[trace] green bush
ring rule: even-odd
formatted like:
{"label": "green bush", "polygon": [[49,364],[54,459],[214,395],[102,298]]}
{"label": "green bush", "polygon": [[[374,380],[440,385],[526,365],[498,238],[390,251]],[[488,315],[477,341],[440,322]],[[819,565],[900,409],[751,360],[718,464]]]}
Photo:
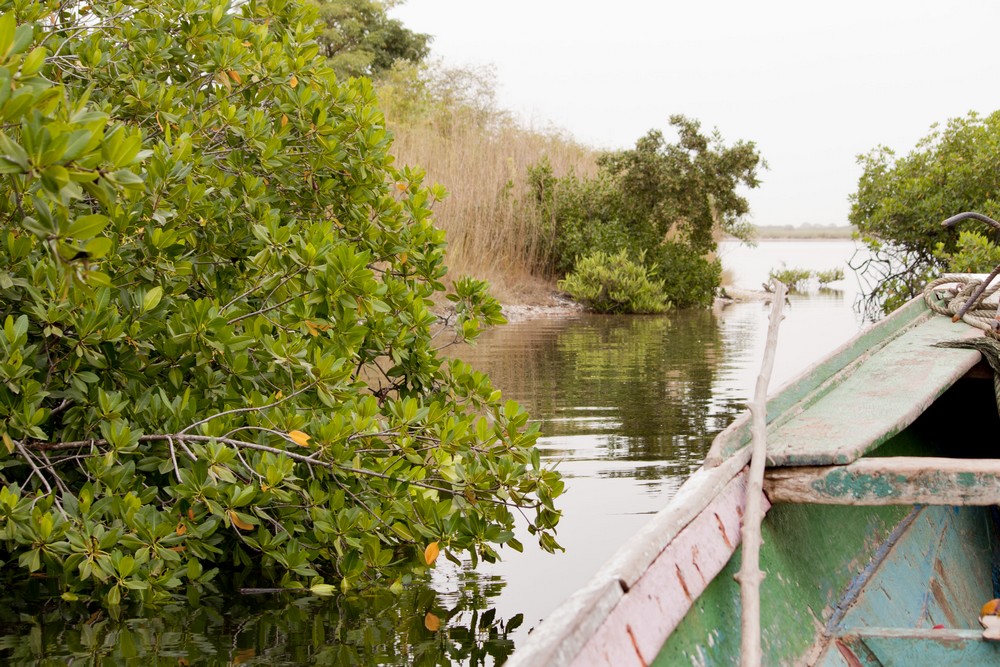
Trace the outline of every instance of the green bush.
{"label": "green bush", "polygon": [[769,279],[780,281],[786,285],[790,291],[801,291],[806,289],[810,280],[816,280],[821,287],[827,284],[844,278],[844,272],[842,268],[836,268],[823,271],[817,271],[799,268],[784,268],[778,269],[772,269],[769,273]]}
{"label": "green bush", "polygon": [[845,279],[845,273],[843,268],[839,267],[823,271],[814,271],[813,276],[821,286]]}
{"label": "green bush", "polygon": [[721,282],[722,267],[719,259],[712,259],[693,253],[687,245],[682,243],[664,242],[652,250],[647,256],[647,263],[655,268],[657,274],[664,283],[666,293],[673,304],[678,307],[701,307],[710,306],[714,298],[715,292]]}
{"label": "green bush", "polygon": [[389,137],[368,79],[339,83],[318,52],[314,12],[291,0],[129,0],[83,4],[0,0],[0,244],[6,256],[0,274],[0,576],[7,588],[28,580],[67,600],[86,599],[114,607],[127,597],[151,603],[212,588],[217,574],[324,594],[381,580],[397,590],[441,554],[494,560],[500,546],[522,549],[513,532],[515,511],[546,550],[554,550],[561,479],[540,465],[536,427],[479,372],[438,355],[442,333],[466,341],[503,317],[481,281],[456,280],[449,329],[427,309],[443,287],[445,235],[432,224],[430,207],[444,191],[423,186],[421,171],[394,167]]}
{"label": "green bush", "polygon": [[795,268],[783,268],[781,269],[772,269],[769,273],[769,279],[780,281],[786,285],[790,291],[802,290],[813,275],[813,272],[807,269]]}
{"label": "green bush", "polygon": [[665,296],[663,282],[654,280],[640,258],[638,262],[630,261],[627,251],[623,250],[613,255],[598,251],[588,255],[578,262],[573,272],[559,282],[559,287],[592,310],[603,313],[664,313],[671,307]]}
{"label": "green bush", "polygon": [[676,115],[669,121],[679,136],[675,143],[668,142],[661,132],[654,130],[638,140],[634,149],[606,153],[598,159],[599,173],[593,178],[583,179],[572,176],[556,179],[543,162],[528,173],[543,220],[553,220],[552,268],[559,275],[576,269],[581,258],[596,251],[611,255],[623,250],[632,258],[646,252],[646,265],[663,277],[668,299],[677,305],[709,305],[722,276],[719,263],[708,259],[716,248],[716,236],[723,232],[748,241],[753,230],[743,220],[749,209],[746,199],[736,192],[741,187],[757,187],[757,169],[764,165],[753,143],[743,141],[726,147],[717,132],[705,137],[698,122]]}
{"label": "green bush", "polygon": [[[985,117],[974,114],[949,120],[944,127],[932,126],[930,133],[907,155],[897,155],[888,147],[879,147],[858,158],[863,171],[851,200],[850,222],[856,227],[870,251],[859,266],[862,277],[868,281],[867,308],[871,317],[879,311],[888,312],[920,292],[927,281],[946,268],[947,258],[958,253],[960,229],[942,227],[942,220],[964,211],[976,211],[994,218],[1000,217],[1000,169],[1000,114],[999,110]],[[961,228],[986,231],[980,222],[964,222]]]}
{"label": "green bush", "polygon": [[944,243],[939,243],[934,252],[935,257],[943,263],[947,271],[959,273],[990,273],[1000,262],[1000,248],[983,235],[972,231],[961,231],[953,251],[947,251]]}

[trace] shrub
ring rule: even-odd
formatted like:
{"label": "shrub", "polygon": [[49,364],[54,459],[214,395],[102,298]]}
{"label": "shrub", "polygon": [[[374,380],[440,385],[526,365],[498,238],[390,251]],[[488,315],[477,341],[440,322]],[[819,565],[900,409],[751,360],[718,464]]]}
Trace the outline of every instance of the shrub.
{"label": "shrub", "polygon": [[814,275],[813,272],[807,269],[795,268],[784,268],[780,269],[772,269],[769,273],[769,279],[777,280],[785,284],[790,291],[794,291],[804,289],[809,280]]}
{"label": "shrub", "polygon": [[835,268],[823,271],[814,271],[813,276],[821,286],[845,279],[845,274],[842,267]]}
{"label": "shrub", "polygon": [[692,252],[685,243],[664,242],[652,250],[647,256],[647,263],[655,268],[657,275],[664,281],[666,295],[676,307],[703,307],[711,305],[717,288],[721,282],[722,267],[719,259],[710,259]]}
{"label": "shrub", "polygon": [[[863,171],[851,200],[850,222],[857,228],[869,251],[856,268],[868,284],[866,306],[869,316],[890,311],[921,291],[928,280],[945,268],[946,258],[956,254],[960,230],[941,226],[942,220],[964,211],[976,211],[994,218],[1000,217],[1000,171],[996,167],[1000,158],[1000,114],[999,110],[985,117],[974,114],[949,120],[944,127],[932,126],[930,133],[907,155],[897,155],[888,147],[879,147],[858,158]],[[963,228],[986,231],[978,222],[964,223]]]}
{"label": "shrub", "polygon": [[972,231],[961,231],[953,251],[947,251],[944,243],[939,243],[934,252],[935,257],[943,263],[947,271],[959,273],[990,273],[1000,262],[1000,248],[983,235]]}
{"label": "shrub", "polygon": [[[443,191],[423,186],[421,171],[393,166],[389,136],[366,78],[340,84],[318,54],[312,13],[293,1],[144,0],[83,4],[0,0],[0,94],[0,242],[7,257],[0,273],[0,554],[6,585],[30,580],[67,599],[93,599],[113,607],[127,597],[156,602],[182,588],[211,589],[217,573],[325,594],[386,578],[397,589],[441,554],[494,560],[501,545],[521,549],[513,534],[514,512],[523,513],[543,549],[554,550],[560,477],[541,467],[526,413],[467,365],[438,356],[443,323],[427,310],[445,275],[443,232],[433,227],[430,208]],[[452,296],[454,341],[468,340],[503,317],[481,281],[457,280]]]}
{"label": "shrub", "polygon": [[577,300],[596,312],[607,313],[664,313],[671,307],[665,296],[663,282],[654,280],[640,258],[637,263],[630,260],[626,251],[622,250],[612,256],[599,250],[587,256],[578,262],[573,272],[559,282],[559,286]]}
{"label": "shrub", "polygon": [[572,175],[557,179],[543,170],[533,173],[538,205],[550,213],[554,223],[553,268],[559,273],[574,270],[579,259],[596,250],[610,255],[622,250],[634,257],[646,252],[646,264],[663,277],[668,300],[678,305],[709,305],[722,276],[718,262],[708,259],[715,250],[717,234],[727,233],[748,241],[753,230],[743,220],[750,207],[738,188],[758,186],[757,170],[763,163],[753,143],[741,142],[726,147],[717,132],[705,137],[698,122],[676,115],[669,120],[679,136],[675,143],[668,142],[661,132],[654,130],[638,140],[634,149],[604,153],[598,160],[599,172],[594,178],[578,178]]}
{"label": "shrub", "polygon": [[806,289],[809,281],[815,280],[821,287],[831,282],[841,280],[845,277],[843,269],[839,267],[823,271],[817,271],[799,268],[792,268],[772,269],[769,273],[769,278],[784,283],[790,291],[801,291]]}

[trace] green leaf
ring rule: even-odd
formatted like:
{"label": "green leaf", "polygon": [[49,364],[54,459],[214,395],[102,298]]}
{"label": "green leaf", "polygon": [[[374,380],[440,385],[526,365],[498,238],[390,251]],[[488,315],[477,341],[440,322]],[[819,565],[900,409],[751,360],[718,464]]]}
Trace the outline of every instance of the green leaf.
{"label": "green leaf", "polygon": [[21,66],[21,73],[22,77],[28,77],[32,76],[38,72],[44,64],[47,53],[47,49],[43,46],[38,46],[29,53],[25,58]]}
{"label": "green leaf", "polygon": [[142,312],[148,312],[154,309],[159,303],[163,295],[163,289],[159,286],[155,286],[147,292],[143,298],[142,307]]}
{"label": "green leaf", "polygon": [[106,216],[98,214],[82,216],[73,221],[66,232],[66,236],[79,240],[84,240],[92,238],[101,232],[108,225],[109,221]]}
{"label": "green leaf", "polygon": [[88,255],[91,260],[99,259],[105,256],[113,246],[112,238],[100,237],[89,240],[84,246],[84,250]]}
{"label": "green leaf", "polygon": [[128,169],[120,169],[105,176],[109,181],[127,189],[143,191],[145,183],[141,177]]}
{"label": "green leaf", "polygon": [[321,583],[312,585],[309,590],[315,595],[324,596],[331,596],[337,592],[337,588],[329,584]]}
{"label": "green leaf", "polygon": [[0,57],[5,58],[9,55],[14,42],[14,38],[16,26],[14,11],[10,11],[0,16]]}

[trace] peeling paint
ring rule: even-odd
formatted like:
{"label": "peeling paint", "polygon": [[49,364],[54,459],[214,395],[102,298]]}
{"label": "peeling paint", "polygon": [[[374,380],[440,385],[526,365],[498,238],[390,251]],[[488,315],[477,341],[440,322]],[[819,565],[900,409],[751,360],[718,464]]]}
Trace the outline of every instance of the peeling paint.
{"label": "peeling paint", "polygon": [[677,578],[681,586],[685,596],[689,600],[691,600],[691,595],[685,581],[679,565],[675,565]]}
{"label": "peeling paint", "polygon": [[[729,538],[726,530],[725,525],[718,513],[714,513],[715,518],[719,528],[720,532],[725,544],[729,548],[734,548]],[[742,519],[742,512],[740,509],[738,512],[740,519]]]}

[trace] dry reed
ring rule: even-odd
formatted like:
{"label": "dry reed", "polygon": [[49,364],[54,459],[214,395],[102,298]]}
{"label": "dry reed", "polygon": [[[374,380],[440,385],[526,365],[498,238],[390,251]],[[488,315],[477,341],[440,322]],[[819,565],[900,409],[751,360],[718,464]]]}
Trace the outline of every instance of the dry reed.
{"label": "dry reed", "polygon": [[492,116],[490,124],[457,113],[443,121],[440,116],[422,122],[393,125],[391,113],[387,112],[389,125],[395,135],[394,150],[398,163],[421,167],[427,172],[427,183],[441,183],[449,192],[449,197],[435,206],[436,223],[446,231],[448,243],[447,262],[453,276],[470,275],[490,282],[496,295],[506,302],[531,301],[552,290],[552,278],[546,271],[552,226],[541,219],[539,210],[531,204],[531,193],[527,177],[529,167],[546,157],[556,177],[572,173],[586,177],[596,173],[595,152],[558,133],[535,131],[518,126],[500,114]]}

